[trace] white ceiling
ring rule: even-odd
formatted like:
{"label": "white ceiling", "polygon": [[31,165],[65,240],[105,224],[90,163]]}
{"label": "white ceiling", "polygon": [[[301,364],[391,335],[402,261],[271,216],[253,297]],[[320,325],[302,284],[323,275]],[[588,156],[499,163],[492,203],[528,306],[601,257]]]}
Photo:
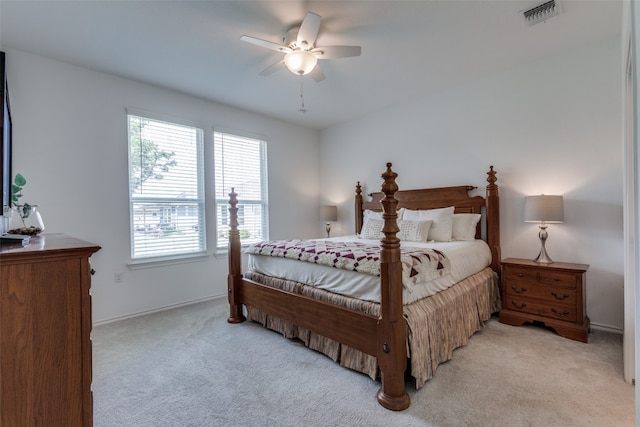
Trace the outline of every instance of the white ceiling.
{"label": "white ceiling", "polygon": [[[588,1],[558,0],[563,13],[544,23],[532,26],[525,24],[521,11],[545,1],[487,1],[483,0],[413,1],[137,1],[21,1],[0,0],[0,47],[17,49],[195,95],[216,102],[256,112],[315,129],[322,129],[381,109],[463,84],[468,81],[598,41],[621,36],[621,0]],[[327,79],[319,83],[304,77],[305,114],[300,113],[300,78],[285,69],[266,77],[257,76],[259,72],[281,58],[283,54],[239,41],[243,34],[281,43],[283,28],[300,21],[309,10],[323,17],[316,45],[362,45],[362,56],[319,61]]]}

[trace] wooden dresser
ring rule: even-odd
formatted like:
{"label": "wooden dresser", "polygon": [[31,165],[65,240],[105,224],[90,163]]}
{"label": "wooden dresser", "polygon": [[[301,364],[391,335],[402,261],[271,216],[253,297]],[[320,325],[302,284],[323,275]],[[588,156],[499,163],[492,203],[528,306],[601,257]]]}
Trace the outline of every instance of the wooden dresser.
{"label": "wooden dresser", "polygon": [[550,264],[544,264],[522,259],[509,258],[502,261],[502,298],[503,302],[499,317],[500,322],[512,325],[520,325],[526,322],[538,321],[553,329],[559,334],[565,337],[584,342],[588,342],[588,335],[590,322],[586,312],[586,272],[589,266],[584,264],[578,264],[557,262]]}
{"label": "wooden dresser", "polygon": [[61,234],[51,234],[32,238],[28,246],[1,244],[0,249],[0,426],[91,426],[93,421],[92,390],[92,351],[90,334],[92,325],[90,287],[91,269],[88,258],[101,247]]}

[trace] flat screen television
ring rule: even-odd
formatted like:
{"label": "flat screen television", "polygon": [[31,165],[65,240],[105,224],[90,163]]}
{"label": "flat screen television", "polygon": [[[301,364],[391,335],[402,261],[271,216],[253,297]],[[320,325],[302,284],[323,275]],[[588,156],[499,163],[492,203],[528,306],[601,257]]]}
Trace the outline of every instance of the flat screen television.
{"label": "flat screen television", "polygon": [[2,173],[0,174],[2,194],[2,205],[3,209],[0,215],[4,212],[5,207],[10,206],[11,201],[12,151],[12,126],[9,97],[6,72],[6,56],[4,52],[0,52],[0,95],[2,103],[2,107],[1,115],[2,121],[0,122],[2,138],[2,150],[0,154],[0,163],[2,167]]}

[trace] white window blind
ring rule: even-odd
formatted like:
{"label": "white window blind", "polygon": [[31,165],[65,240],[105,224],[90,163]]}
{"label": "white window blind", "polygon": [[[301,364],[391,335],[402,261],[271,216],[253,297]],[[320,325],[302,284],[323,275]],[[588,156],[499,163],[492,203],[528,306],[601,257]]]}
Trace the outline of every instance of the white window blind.
{"label": "white window blind", "polygon": [[132,260],[172,258],[204,253],[206,249],[204,211],[203,132],[200,128],[128,114],[129,152],[129,173],[131,256]]}
{"label": "white window blind", "polygon": [[233,187],[238,195],[238,218],[241,243],[245,245],[268,239],[268,231],[266,165],[266,142],[260,139],[241,136],[222,132],[214,131],[214,141],[216,216],[216,251],[225,251],[228,246],[229,218],[229,194]]}

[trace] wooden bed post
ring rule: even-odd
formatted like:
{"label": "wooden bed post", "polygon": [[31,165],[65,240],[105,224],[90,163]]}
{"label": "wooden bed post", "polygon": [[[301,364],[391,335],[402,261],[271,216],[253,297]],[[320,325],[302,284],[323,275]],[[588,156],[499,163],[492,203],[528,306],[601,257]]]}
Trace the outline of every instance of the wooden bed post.
{"label": "wooden bed post", "polygon": [[382,200],[384,225],[382,230],[384,237],[381,242],[380,264],[381,284],[380,317],[378,325],[378,348],[376,357],[381,371],[382,385],[377,394],[377,400],[384,407],[391,410],[403,410],[409,407],[410,399],[406,391],[404,377],[407,356],[406,347],[406,323],[403,316],[402,281],[402,269],[400,251],[400,241],[396,235],[399,230],[397,223],[397,209],[398,201],[394,196],[398,188],[395,179],[398,175],[391,170],[392,163],[387,163],[387,169],[382,175],[384,182],[381,188],[386,197]]}
{"label": "wooden bed post", "polygon": [[486,200],[487,238],[487,242],[490,248],[492,255],[491,267],[495,272],[500,273],[501,252],[500,243],[500,225],[499,192],[497,182],[496,172],[491,165],[490,169],[487,173],[487,180],[489,183],[486,188]]}
{"label": "wooden bed post", "polygon": [[362,188],[358,180],[356,187],[355,206],[355,233],[360,234],[362,229],[363,223],[363,205]]}
{"label": "wooden bed post", "polygon": [[230,199],[229,203],[230,223],[228,254],[229,269],[228,278],[228,299],[230,307],[230,317],[226,320],[230,323],[238,323],[242,322],[246,319],[243,313],[242,305],[238,302],[239,296],[240,285],[242,281],[241,266],[241,247],[240,236],[238,228],[238,220],[237,195],[232,188],[229,194]]}

